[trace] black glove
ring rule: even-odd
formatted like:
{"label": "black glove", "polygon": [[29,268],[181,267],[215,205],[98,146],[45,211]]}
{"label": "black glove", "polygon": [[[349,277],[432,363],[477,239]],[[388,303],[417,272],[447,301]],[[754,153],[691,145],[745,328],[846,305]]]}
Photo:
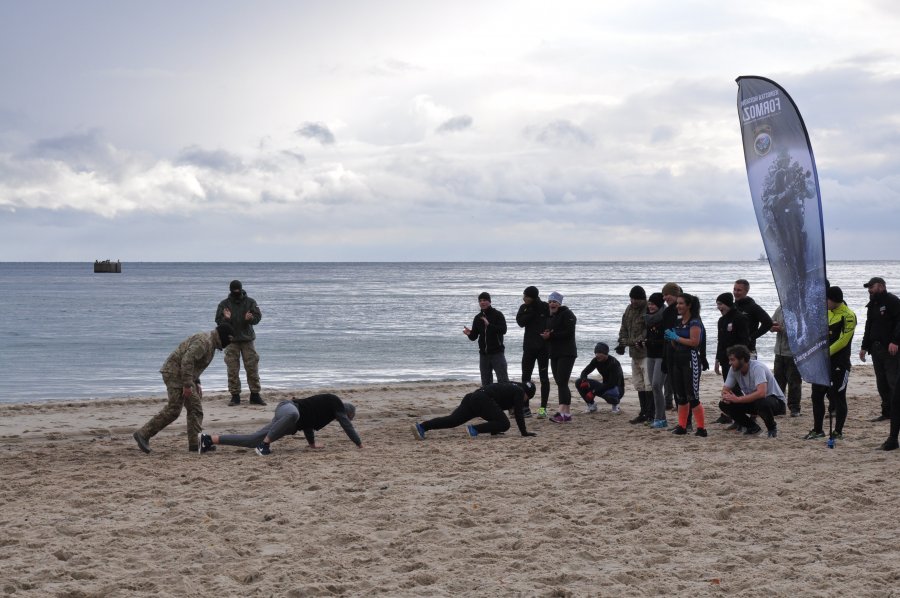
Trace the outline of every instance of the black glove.
{"label": "black glove", "polygon": [[521,435],[524,437],[536,437],[537,435],[536,433],[532,432],[526,432]]}
{"label": "black glove", "polygon": [[624,355],[625,351],[625,347],[626,348],[624,344],[620,344],[615,347],[615,352],[619,355]]}

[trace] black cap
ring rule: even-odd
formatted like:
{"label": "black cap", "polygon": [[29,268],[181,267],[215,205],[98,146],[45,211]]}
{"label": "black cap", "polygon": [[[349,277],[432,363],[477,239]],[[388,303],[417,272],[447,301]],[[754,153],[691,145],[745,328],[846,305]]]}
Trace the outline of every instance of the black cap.
{"label": "black cap", "polygon": [[826,295],[828,299],[836,303],[843,303],[843,293],[841,288],[837,286],[832,286],[827,289]]}
{"label": "black cap", "polygon": [[646,300],[647,296],[645,290],[640,286],[634,286],[629,293],[629,297],[635,299],[642,300]]}
{"label": "black cap", "polygon": [[881,284],[886,286],[886,283],[884,279],[880,277],[872,277],[867,283],[863,285],[865,288],[869,288],[875,284]]}
{"label": "black cap", "polygon": [[487,292],[483,292],[478,295],[478,300],[486,300],[490,302],[491,301],[491,297],[489,293]]}
{"label": "black cap", "polygon": [[528,286],[523,290],[523,295],[529,297],[536,299],[539,297],[539,291],[537,287],[533,286]]}
{"label": "black cap", "polygon": [[594,352],[595,354],[600,353],[608,355],[609,353],[609,346],[605,343],[599,342],[595,345]]}
{"label": "black cap", "polygon": [[525,391],[528,398],[534,398],[536,391],[536,387],[534,383],[530,381],[521,383]]}
{"label": "black cap", "polygon": [[242,290],[242,285],[241,281],[237,280],[233,280],[230,284],[230,291],[235,291]]}
{"label": "black cap", "polygon": [[661,308],[664,303],[664,298],[663,294],[659,292],[655,292],[650,295],[648,299],[648,302],[653,304]]}
{"label": "black cap", "polygon": [[730,292],[724,292],[717,297],[716,302],[724,304],[730,307],[734,307],[734,295]]}

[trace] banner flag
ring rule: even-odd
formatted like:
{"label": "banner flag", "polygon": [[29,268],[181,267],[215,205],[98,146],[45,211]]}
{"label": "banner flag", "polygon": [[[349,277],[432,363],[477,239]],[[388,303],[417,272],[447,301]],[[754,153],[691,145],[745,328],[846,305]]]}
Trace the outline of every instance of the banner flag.
{"label": "banner flag", "polygon": [[784,315],[785,331],[799,371],[805,382],[830,385],[830,365],[827,321],[825,252],[820,190],[814,159],[806,127],[794,102],[783,88],[771,80],[759,77],[739,77],[737,101],[747,173],[754,209]]}

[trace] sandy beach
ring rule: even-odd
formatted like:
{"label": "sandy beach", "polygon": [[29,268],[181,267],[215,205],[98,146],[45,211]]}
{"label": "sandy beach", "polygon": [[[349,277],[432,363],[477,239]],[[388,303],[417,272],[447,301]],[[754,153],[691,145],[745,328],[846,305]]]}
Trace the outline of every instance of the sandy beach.
{"label": "sandy beach", "polygon": [[[830,451],[823,441],[800,440],[811,425],[809,387],[805,387],[802,418],[778,417],[780,438],[742,437],[711,423],[709,438],[680,437],[627,423],[637,410],[637,395],[629,389],[621,414],[585,414],[583,404],[573,404],[574,422],[566,426],[529,418],[535,438],[521,438],[514,428],[504,436],[470,439],[462,428],[430,432],[424,442],[414,440],[411,423],[450,411],[472,384],[428,383],[329,389],[358,406],[356,425],[365,445],[359,451],[334,423],[318,434],[326,449],[312,452],[300,436],[274,443],[271,457],[258,457],[251,451],[227,446],[207,455],[188,454],[184,417],[153,439],[151,455],[140,453],[130,434],[162,406],[162,398],[0,406],[0,592],[14,596],[456,596],[825,595],[900,596],[900,522],[896,507],[900,489],[900,454],[875,451],[887,435],[887,424],[868,422],[879,410],[871,367],[856,367],[851,374],[845,439]],[[267,407],[227,407],[225,393],[209,393],[204,400],[206,431],[251,432],[269,420],[279,399],[313,393],[301,390],[266,394]],[[703,404],[714,414],[721,378],[708,371],[703,379]]]}

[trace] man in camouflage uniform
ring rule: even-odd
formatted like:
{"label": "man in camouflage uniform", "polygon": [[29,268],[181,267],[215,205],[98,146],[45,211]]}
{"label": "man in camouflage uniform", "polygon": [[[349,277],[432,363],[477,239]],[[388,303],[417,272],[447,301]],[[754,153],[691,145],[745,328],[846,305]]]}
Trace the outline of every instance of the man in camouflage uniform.
{"label": "man in camouflage uniform", "polygon": [[167,389],[168,403],[162,410],[141,428],[132,434],[142,452],[150,453],[149,440],[179,417],[183,407],[187,409],[187,425],[189,450],[196,452],[198,435],[202,429],[203,413],[201,403],[202,393],[200,376],[210,364],[217,349],[221,350],[230,344],[234,333],[232,326],[226,323],[209,332],[197,333],[183,341],[170,355],[160,370]]}
{"label": "man in camouflage uniform", "polygon": [[256,352],[254,342],[256,337],[254,327],[261,321],[261,312],[255,300],[248,296],[240,280],[233,280],[230,284],[230,292],[228,297],[219,303],[215,316],[215,324],[230,323],[234,329],[234,339],[230,346],[224,353],[224,357],[227,369],[228,387],[231,394],[230,406],[239,405],[241,385],[240,378],[240,360],[243,359],[250,395],[249,403],[257,405],[266,405],[260,395],[261,387],[258,367],[260,355]]}

